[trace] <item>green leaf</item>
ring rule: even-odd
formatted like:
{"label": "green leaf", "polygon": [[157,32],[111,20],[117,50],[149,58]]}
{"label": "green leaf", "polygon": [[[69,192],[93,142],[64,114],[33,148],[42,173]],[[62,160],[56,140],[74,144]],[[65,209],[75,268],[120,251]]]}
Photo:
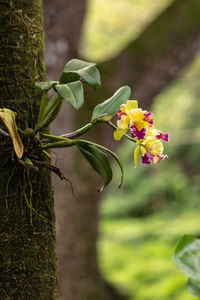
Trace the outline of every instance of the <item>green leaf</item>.
{"label": "green leaf", "polygon": [[49,112],[45,119],[41,121],[39,121],[36,125],[35,130],[36,132],[40,131],[44,128],[48,126],[48,125],[52,123],[52,122],[57,116],[61,108],[62,104],[62,100],[61,99],[59,100],[58,98],[58,100]]}
{"label": "green leaf", "polygon": [[60,82],[56,81],[50,81],[48,82],[37,82],[35,83],[36,87],[40,88],[42,91],[47,91],[49,90],[54,86]]}
{"label": "green leaf", "polygon": [[113,113],[111,114],[102,114],[101,116],[97,117],[93,123],[93,124],[97,122],[107,122],[111,120],[114,116],[116,114]]}
{"label": "green leaf", "polygon": [[112,118],[112,114],[116,114],[119,109],[120,109],[120,105],[126,103],[128,99],[129,99],[131,94],[131,90],[130,87],[126,86],[123,86],[115,92],[115,94],[110,98],[101,103],[94,108],[91,121],[94,122],[95,122],[105,115],[111,115],[110,118]]}
{"label": "green leaf", "polygon": [[200,281],[189,278],[188,283],[188,288],[191,294],[197,297],[200,297]]}
{"label": "green leaf", "polygon": [[39,112],[38,117],[38,121],[42,121],[43,119],[43,115],[48,102],[48,95],[47,93],[49,92],[45,91],[43,93],[42,99],[41,97]]}
{"label": "green leaf", "polygon": [[60,102],[58,103],[63,102],[60,96],[56,93],[55,93],[53,97],[51,99],[47,104],[42,115],[42,119],[44,120],[49,114],[57,105],[58,102]]}
{"label": "green leaf", "polygon": [[112,171],[108,157],[101,151],[95,146],[83,141],[77,141],[77,145],[79,149],[83,155],[90,164],[95,171],[101,176],[104,182],[104,185],[97,190],[101,192],[104,188],[112,179]]}
{"label": "green leaf", "polygon": [[59,112],[61,108],[63,101],[60,96],[56,93],[55,94],[52,98],[49,103],[43,106],[44,108],[41,114],[41,116],[36,125],[35,130],[36,132],[47,126],[55,119]]}
{"label": "green leaf", "polygon": [[72,104],[73,107],[77,109],[77,110],[81,108],[84,102],[84,94],[82,84],[80,81],[76,81],[71,83],[65,84],[60,84],[55,86],[55,88],[60,97],[66,101]]}
{"label": "green leaf", "polygon": [[175,264],[180,270],[183,274],[195,280],[200,280],[200,239],[198,239],[194,237],[189,235],[185,235],[179,242],[176,248],[174,253],[173,258]]}
{"label": "green leaf", "polygon": [[94,87],[99,87],[101,84],[100,79],[100,75],[98,69],[94,66],[96,65],[95,63],[87,62],[77,59],[71,59],[66,65],[60,79],[60,83],[63,84],[79,80],[80,79],[84,81],[90,85]]}

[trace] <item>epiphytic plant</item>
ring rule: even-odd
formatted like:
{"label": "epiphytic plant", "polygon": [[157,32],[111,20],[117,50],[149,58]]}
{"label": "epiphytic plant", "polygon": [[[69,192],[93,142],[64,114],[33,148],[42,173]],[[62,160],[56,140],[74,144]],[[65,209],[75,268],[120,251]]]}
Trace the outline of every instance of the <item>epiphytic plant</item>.
{"label": "epiphytic plant", "polygon": [[[102,191],[105,186],[112,180],[112,169],[107,154],[108,153],[115,159],[119,166],[121,171],[121,180],[119,186],[121,186],[123,179],[123,169],[119,159],[115,153],[109,149],[99,144],[87,140],[77,139],[76,138],[91,130],[98,122],[104,122],[115,129],[114,136],[115,140],[120,140],[122,136],[137,144],[135,151],[135,167],[141,154],[143,164],[157,163],[161,160],[167,158],[163,153],[163,145],[161,140],[168,141],[168,135],[155,128],[152,113],[138,108],[138,102],[135,100],[129,100],[131,93],[129,86],[124,86],[120,88],[108,99],[99,104],[93,109],[90,122],[81,128],[73,132],[64,134],[57,136],[45,133],[45,129],[57,116],[62,106],[63,101],[69,102],[75,109],[79,110],[84,103],[84,96],[83,85],[87,84],[95,88],[100,87],[100,75],[95,63],[91,63],[76,59],[72,59],[66,65],[61,76],[59,81],[40,82],[36,82],[36,86],[43,91],[37,122],[34,128],[28,128],[20,131],[21,138],[20,138],[15,120],[16,113],[8,109],[4,108],[0,110],[0,119],[9,132],[1,129],[0,134],[6,137],[11,137],[18,162],[27,168],[36,171],[41,167],[46,167],[57,174],[61,179],[65,178],[62,174],[59,169],[42,159],[43,155],[49,156],[48,150],[54,148],[60,148],[76,146],[92,167],[102,177],[104,184],[97,190]],[[110,120],[117,114],[120,119],[115,126]],[[48,90],[54,89],[54,95],[48,102]],[[129,129],[130,135],[126,134]]]}

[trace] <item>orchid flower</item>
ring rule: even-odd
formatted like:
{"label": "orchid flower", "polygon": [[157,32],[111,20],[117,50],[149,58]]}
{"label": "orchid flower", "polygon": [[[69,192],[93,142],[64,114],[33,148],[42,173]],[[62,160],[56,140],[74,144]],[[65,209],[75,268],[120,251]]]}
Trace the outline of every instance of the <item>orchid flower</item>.
{"label": "orchid flower", "polygon": [[137,165],[139,157],[139,153],[137,152],[141,152],[142,156],[142,163],[145,164],[150,164],[152,163],[157,164],[162,160],[163,160],[169,157],[168,156],[163,154],[164,149],[163,144],[161,140],[167,141],[168,143],[169,139],[168,134],[164,134],[160,131],[154,128],[148,130],[145,137],[142,141],[140,141],[137,147],[136,146],[134,157],[135,155],[135,165]]}
{"label": "orchid flower", "polygon": [[142,164],[149,164],[153,163],[156,164],[160,162],[160,160],[166,159],[168,156],[163,154],[164,149],[163,145],[162,140],[168,142],[169,140],[169,136],[161,131],[155,128],[153,124],[153,114],[145,110],[138,108],[138,104],[137,100],[128,100],[127,103],[120,106],[120,109],[117,114],[120,119],[117,122],[117,128],[114,134],[115,140],[120,140],[125,133],[130,129],[130,134],[131,138],[136,138],[136,142],[138,145],[135,150],[134,155],[135,166],[137,166],[140,155],[142,155]]}
{"label": "orchid flower", "polygon": [[137,138],[141,140],[143,140],[145,136],[148,129],[152,127],[153,123],[153,116],[151,112],[147,112],[146,110],[142,110],[141,108],[138,108],[138,104],[137,100],[128,100],[126,104],[121,105],[118,114],[117,114],[120,119],[117,122],[118,129],[114,132],[114,139],[116,140],[120,140],[125,133],[130,129],[131,131],[131,137],[133,138]]}

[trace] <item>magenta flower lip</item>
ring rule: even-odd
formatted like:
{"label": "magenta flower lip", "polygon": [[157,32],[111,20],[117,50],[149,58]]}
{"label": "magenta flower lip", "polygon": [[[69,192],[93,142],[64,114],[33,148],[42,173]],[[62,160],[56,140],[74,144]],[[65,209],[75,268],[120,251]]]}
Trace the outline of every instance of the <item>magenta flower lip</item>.
{"label": "magenta flower lip", "polygon": [[150,164],[151,162],[150,163],[150,158],[147,154],[146,152],[143,157],[142,155],[142,163],[145,164]]}
{"label": "magenta flower lip", "polygon": [[132,125],[130,126],[131,132],[132,130],[131,137],[133,138],[137,137],[138,140],[143,140],[145,137],[146,133],[146,129],[145,128],[141,128],[143,129],[139,131],[139,130]]}
{"label": "magenta flower lip", "polygon": [[146,121],[151,125],[153,125],[153,114],[150,112],[148,112],[144,114],[145,116],[143,120]]}
{"label": "magenta flower lip", "polygon": [[165,134],[161,132],[160,131],[158,135],[156,135],[156,138],[161,139],[167,142],[169,142],[169,138],[168,134]]}

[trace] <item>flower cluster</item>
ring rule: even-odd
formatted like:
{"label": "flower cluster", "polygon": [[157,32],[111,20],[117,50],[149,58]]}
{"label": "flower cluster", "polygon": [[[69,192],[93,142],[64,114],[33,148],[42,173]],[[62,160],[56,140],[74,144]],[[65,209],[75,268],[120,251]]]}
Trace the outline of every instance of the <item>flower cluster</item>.
{"label": "flower cluster", "polygon": [[135,150],[135,164],[136,166],[141,152],[142,155],[142,164],[151,164],[152,161],[155,164],[159,163],[159,161],[167,158],[167,155],[162,154],[164,150],[162,140],[168,142],[169,140],[168,134],[165,134],[161,131],[155,128],[153,121],[153,114],[144,110],[138,107],[138,102],[135,100],[128,100],[126,104],[121,105],[117,115],[121,119],[117,121],[117,128],[114,134],[115,140],[120,140],[125,133],[129,130],[131,131],[130,137],[138,139],[136,140],[138,145]]}

